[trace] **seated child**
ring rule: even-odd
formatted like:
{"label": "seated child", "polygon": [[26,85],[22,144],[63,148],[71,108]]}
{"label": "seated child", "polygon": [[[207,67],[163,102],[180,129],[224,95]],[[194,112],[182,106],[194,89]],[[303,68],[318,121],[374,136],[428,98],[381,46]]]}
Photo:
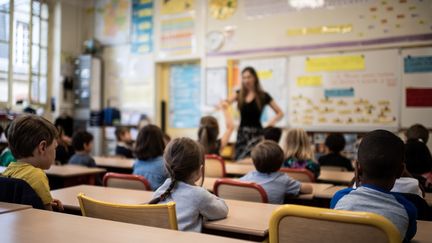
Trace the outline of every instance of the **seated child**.
{"label": "seated child", "polygon": [[241,181],[253,182],[261,185],[267,194],[269,203],[278,204],[284,204],[284,199],[286,194],[297,195],[300,193],[312,193],[312,187],[309,185],[303,184],[291,178],[285,173],[279,171],[284,160],[284,155],[283,151],[276,142],[268,140],[264,140],[254,147],[251,153],[251,157],[257,171],[253,171],[240,178]]}
{"label": "seated child", "polygon": [[57,163],[62,164],[67,164],[67,163],[70,158],[74,153],[74,150],[72,145],[71,144],[71,139],[65,135],[63,130],[64,129],[59,126],[57,128],[59,132],[59,136],[57,140],[58,145],[56,149],[56,159]]}
{"label": "seated child", "polygon": [[96,165],[95,161],[91,156],[90,154],[92,150],[93,142],[93,135],[89,133],[86,131],[77,131],[72,138],[72,144],[75,150],[75,154],[69,159],[68,163],[74,165],[80,165],[88,167],[96,167]]}
{"label": "seated child", "polygon": [[341,156],[341,151],[344,149],[345,145],[345,139],[343,135],[339,133],[333,133],[329,135],[328,135],[325,141],[325,145],[328,151],[327,155],[322,156],[319,158],[319,162],[320,166],[334,166],[343,167],[347,169],[349,171],[354,171],[351,161],[342,155]]}
{"label": "seated child", "polygon": [[163,154],[165,147],[165,142],[163,138],[163,133],[160,128],[154,125],[147,125],[140,130],[137,139],[136,143],[135,154],[137,158],[133,166],[133,174],[144,176],[150,183],[152,190],[155,190],[161,186],[168,177],[164,167]]}
{"label": "seated child", "polygon": [[[8,146],[1,151],[0,156],[0,166],[2,166],[7,167],[11,162],[15,162],[16,160],[11,151],[9,147],[10,146]],[[5,137],[7,140],[7,133],[9,126],[7,126],[4,132]],[[1,132],[0,135],[1,137]]]}
{"label": "seated child", "polygon": [[303,129],[299,128],[295,128],[288,131],[285,143],[285,161],[282,167],[295,168],[305,168],[310,171],[314,174],[315,178],[318,178],[320,171],[320,165],[313,160],[313,152],[310,141],[306,133]]}
{"label": "seated child", "polygon": [[404,144],[402,140],[392,133],[384,130],[375,130],[365,135],[360,144],[358,151],[358,163],[356,163],[356,171],[357,189],[349,188],[340,191],[336,193],[331,201],[331,208],[342,210],[372,212],[383,216],[390,220],[398,229],[402,237],[407,241],[413,238],[416,232],[416,227],[417,211],[414,205],[398,193],[394,193],[390,192],[394,185],[396,180],[400,177],[404,169]]}
{"label": "seated child", "polygon": [[164,153],[165,167],[169,174],[169,177],[164,183],[154,194],[154,199],[149,202],[151,204],[166,203],[172,201],[176,202],[176,207],[178,226],[179,230],[184,231],[188,231],[201,232],[203,219],[215,220],[225,218],[228,213],[228,208],[224,200],[212,194],[205,189],[194,184],[203,176],[203,170],[205,158],[203,147],[196,142],[188,138],[178,138],[171,141],[167,146]]}
{"label": "seated child", "polygon": [[116,138],[117,140],[117,144],[115,150],[115,155],[116,155],[127,158],[134,158],[131,147],[132,141],[131,134],[129,128],[123,127],[117,127],[115,131]]}
{"label": "seated child", "polygon": [[277,142],[275,143],[279,143],[280,139],[282,135],[282,129],[277,127],[267,127],[263,129],[263,132],[264,140],[271,140]]}
{"label": "seated child", "polygon": [[419,140],[425,144],[429,143],[428,142],[429,136],[429,132],[427,128],[420,124],[414,124],[406,131],[405,135],[407,140],[413,139],[418,140]]}
{"label": "seated child", "polygon": [[228,143],[231,135],[234,129],[233,121],[230,113],[228,109],[228,102],[222,102],[220,106],[224,114],[226,130],[219,140],[219,128],[218,121],[212,116],[205,116],[200,119],[200,123],[198,131],[198,139],[199,143],[203,146],[206,154],[214,154],[219,155],[223,149]]}
{"label": "seated child", "polygon": [[30,185],[39,197],[47,210],[63,210],[62,204],[59,200],[53,199],[50,193],[50,189],[48,179],[44,171],[48,169],[55,161],[55,151],[57,144],[56,138],[58,137],[57,130],[49,121],[39,116],[33,115],[26,115],[19,117],[12,121],[8,130],[8,135],[9,147],[13,155],[17,160],[17,162],[11,162],[3,173],[3,176],[24,180]]}

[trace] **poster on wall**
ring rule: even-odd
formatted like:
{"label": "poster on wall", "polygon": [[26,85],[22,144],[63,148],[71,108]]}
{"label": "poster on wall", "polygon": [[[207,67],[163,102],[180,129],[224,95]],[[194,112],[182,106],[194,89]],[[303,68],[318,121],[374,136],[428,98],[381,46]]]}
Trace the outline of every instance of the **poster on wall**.
{"label": "poster on wall", "polygon": [[113,45],[124,44],[129,42],[130,29],[131,9],[131,2],[128,0],[97,0],[95,4],[95,38],[99,41],[104,45]]}
{"label": "poster on wall", "polygon": [[197,64],[176,64],[171,66],[170,71],[170,90],[169,113],[170,126],[174,128],[194,128],[198,127],[201,115],[200,108],[200,66]]}
{"label": "poster on wall", "polygon": [[153,46],[153,0],[133,0],[132,5],[132,17],[131,50],[132,53],[141,54],[148,53],[152,52]]}
{"label": "poster on wall", "polygon": [[356,52],[350,53],[291,57],[289,61],[289,81],[290,85],[289,116],[290,125],[294,127],[302,127],[309,130],[330,131],[334,130],[341,131],[367,131],[379,128],[383,129],[396,130],[399,124],[400,80],[400,68],[398,62],[389,62],[385,60],[399,60],[398,50],[381,50],[379,51]]}
{"label": "poster on wall", "polygon": [[[287,58],[271,58],[267,59],[259,59],[241,60],[239,66],[240,75],[239,78],[241,81],[241,71],[246,67],[253,67],[256,71],[260,80],[261,85],[264,90],[272,97],[281,108],[285,115],[282,120],[277,123],[277,126],[281,126],[283,127],[287,126],[288,108],[286,104],[288,103],[288,91],[286,70],[287,68]],[[261,121],[264,123],[268,122],[275,114],[272,109],[268,106],[266,106],[261,118]]]}
{"label": "poster on wall", "polygon": [[206,105],[214,107],[218,105],[222,100],[226,100],[227,98],[228,87],[227,86],[227,69],[223,67],[224,68],[207,68],[206,73],[206,77],[205,90],[206,88],[205,97]]}

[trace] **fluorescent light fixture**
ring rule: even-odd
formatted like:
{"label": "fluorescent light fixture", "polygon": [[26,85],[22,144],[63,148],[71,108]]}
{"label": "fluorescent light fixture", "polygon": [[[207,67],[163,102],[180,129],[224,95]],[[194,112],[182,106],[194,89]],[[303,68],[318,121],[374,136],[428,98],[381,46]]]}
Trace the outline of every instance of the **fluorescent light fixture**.
{"label": "fluorescent light fixture", "polygon": [[292,7],[299,10],[305,8],[314,8],[323,7],[324,5],[325,0],[288,0],[288,4]]}

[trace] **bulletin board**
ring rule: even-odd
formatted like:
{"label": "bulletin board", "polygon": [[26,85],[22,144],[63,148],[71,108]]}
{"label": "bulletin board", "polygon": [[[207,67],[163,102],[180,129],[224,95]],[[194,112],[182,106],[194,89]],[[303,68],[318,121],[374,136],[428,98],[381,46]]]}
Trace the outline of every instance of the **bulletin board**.
{"label": "bulletin board", "polygon": [[397,49],[387,50],[342,53],[302,56],[294,56],[289,58],[289,126],[302,127],[310,131],[366,131],[377,129],[397,130],[400,122],[400,62],[393,60],[401,60]]}
{"label": "bulletin board", "polygon": [[402,83],[402,108],[401,117],[402,115],[401,127],[406,128],[416,123],[420,123],[429,128],[432,128],[432,47],[424,48],[404,49],[401,54],[403,62]]}

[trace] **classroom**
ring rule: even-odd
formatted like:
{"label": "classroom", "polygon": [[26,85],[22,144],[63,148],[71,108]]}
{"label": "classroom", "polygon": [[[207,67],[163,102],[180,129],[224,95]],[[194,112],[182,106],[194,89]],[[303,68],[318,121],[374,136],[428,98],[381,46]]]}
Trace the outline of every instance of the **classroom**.
{"label": "classroom", "polygon": [[280,243],[335,242],[432,242],[432,153],[432,53],[432,0],[0,0],[0,243],[48,242],[259,242]]}

